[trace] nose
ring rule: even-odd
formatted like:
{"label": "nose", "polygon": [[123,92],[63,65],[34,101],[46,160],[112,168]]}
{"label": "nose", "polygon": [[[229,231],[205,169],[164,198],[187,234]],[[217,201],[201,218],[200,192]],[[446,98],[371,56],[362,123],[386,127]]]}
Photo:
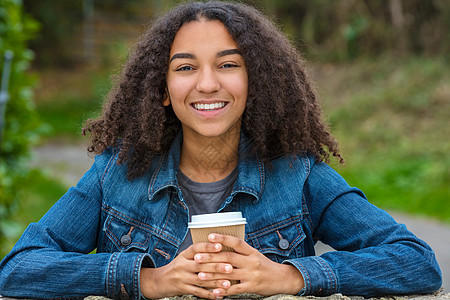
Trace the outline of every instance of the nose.
{"label": "nose", "polygon": [[212,93],[218,91],[220,88],[220,83],[218,79],[217,75],[212,68],[204,68],[200,70],[198,79],[196,87],[197,91],[204,93]]}

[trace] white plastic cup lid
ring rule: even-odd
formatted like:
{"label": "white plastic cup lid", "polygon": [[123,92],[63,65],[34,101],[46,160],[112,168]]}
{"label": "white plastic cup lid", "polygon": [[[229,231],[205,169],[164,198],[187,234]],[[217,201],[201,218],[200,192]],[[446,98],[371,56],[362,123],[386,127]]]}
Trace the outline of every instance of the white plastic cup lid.
{"label": "white plastic cup lid", "polygon": [[223,213],[218,213],[195,215],[192,216],[192,222],[188,222],[188,228],[207,228],[212,227],[227,226],[247,224],[246,219],[242,217],[242,212],[225,212]]}

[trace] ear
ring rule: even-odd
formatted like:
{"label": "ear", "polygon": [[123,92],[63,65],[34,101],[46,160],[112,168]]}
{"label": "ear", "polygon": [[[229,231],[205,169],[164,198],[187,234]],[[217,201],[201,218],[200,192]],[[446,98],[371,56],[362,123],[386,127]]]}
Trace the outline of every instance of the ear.
{"label": "ear", "polygon": [[164,99],[162,103],[163,105],[164,106],[169,106],[171,103],[169,94],[167,88],[165,90],[164,97],[163,95]]}

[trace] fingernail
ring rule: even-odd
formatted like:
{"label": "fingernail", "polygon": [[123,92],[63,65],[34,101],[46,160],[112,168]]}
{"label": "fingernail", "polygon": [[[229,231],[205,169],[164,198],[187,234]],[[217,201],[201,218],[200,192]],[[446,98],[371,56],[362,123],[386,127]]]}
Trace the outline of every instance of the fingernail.
{"label": "fingernail", "polygon": [[230,286],[231,285],[229,281],[224,281],[222,285],[224,288],[229,288]]}
{"label": "fingernail", "polygon": [[201,261],[202,257],[200,254],[196,254],[194,257],[194,260],[197,261]]}
{"label": "fingernail", "polygon": [[220,250],[220,246],[221,248],[220,244],[215,244],[214,248],[217,250]]}
{"label": "fingernail", "polygon": [[210,234],[209,237],[210,240],[215,240],[216,236],[214,234]]}
{"label": "fingernail", "polygon": [[227,272],[231,272],[232,268],[230,265],[226,265],[225,267],[225,271]]}
{"label": "fingernail", "polygon": [[202,272],[200,272],[199,274],[198,272],[198,277],[201,279],[205,279],[206,278],[206,274]]}

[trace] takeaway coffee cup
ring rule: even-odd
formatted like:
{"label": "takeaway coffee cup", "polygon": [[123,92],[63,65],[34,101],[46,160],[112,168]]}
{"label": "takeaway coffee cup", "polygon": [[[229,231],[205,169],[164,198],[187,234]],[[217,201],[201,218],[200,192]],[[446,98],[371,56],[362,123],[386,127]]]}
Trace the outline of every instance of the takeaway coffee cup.
{"label": "takeaway coffee cup", "polygon": [[[246,219],[242,217],[242,212],[225,212],[223,213],[219,213],[196,215],[192,216],[192,221],[188,225],[192,237],[193,243],[204,242],[208,242],[208,235],[212,233],[216,233],[233,236],[244,240]],[[227,247],[223,246],[223,251],[234,251]]]}

